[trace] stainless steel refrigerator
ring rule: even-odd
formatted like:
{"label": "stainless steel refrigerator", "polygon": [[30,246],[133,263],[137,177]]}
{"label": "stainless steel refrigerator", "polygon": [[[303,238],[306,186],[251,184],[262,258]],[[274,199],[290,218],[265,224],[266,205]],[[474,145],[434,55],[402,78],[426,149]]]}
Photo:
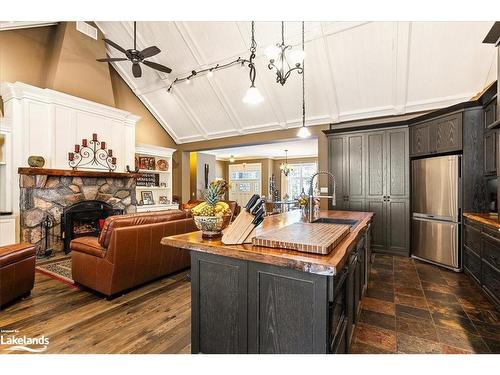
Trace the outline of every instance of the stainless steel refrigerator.
{"label": "stainless steel refrigerator", "polygon": [[412,161],[412,257],[458,271],[461,267],[459,254],[460,250],[460,226],[461,210],[460,183],[461,157],[457,155],[450,156],[432,157]]}

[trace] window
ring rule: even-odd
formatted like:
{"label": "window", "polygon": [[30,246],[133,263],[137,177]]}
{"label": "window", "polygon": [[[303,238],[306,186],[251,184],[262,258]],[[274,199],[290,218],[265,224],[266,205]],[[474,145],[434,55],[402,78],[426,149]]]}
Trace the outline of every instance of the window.
{"label": "window", "polygon": [[291,164],[293,170],[289,173],[288,180],[288,188],[287,193],[290,198],[294,199],[298,198],[303,190],[307,195],[309,189],[310,179],[313,174],[317,172],[317,163],[301,163],[299,164]]}

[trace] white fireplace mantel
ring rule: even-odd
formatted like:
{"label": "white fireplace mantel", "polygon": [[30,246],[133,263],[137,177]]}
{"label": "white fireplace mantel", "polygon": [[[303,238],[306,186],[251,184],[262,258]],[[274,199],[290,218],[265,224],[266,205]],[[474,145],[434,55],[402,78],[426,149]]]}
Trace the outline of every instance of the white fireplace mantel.
{"label": "white fireplace mantel", "polygon": [[19,213],[19,188],[17,171],[19,167],[27,167],[28,157],[32,155],[43,156],[45,160],[45,168],[62,169],[69,169],[68,160],[68,152],[73,152],[75,144],[81,144],[83,138],[91,139],[93,133],[97,133],[99,140],[106,141],[108,149],[112,149],[117,161],[116,172],[124,172],[127,165],[134,166],[135,139],[135,126],[140,117],[123,110],[101,104],[52,90],[39,88],[19,82],[13,83],[0,83],[0,94],[4,103],[4,121],[10,125],[11,131],[11,154],[6,157],[11,165],[9,169],[12,174],[7,191],[10,198],[6,197],[8,201],[12,202],[10,209],[15,213]]}

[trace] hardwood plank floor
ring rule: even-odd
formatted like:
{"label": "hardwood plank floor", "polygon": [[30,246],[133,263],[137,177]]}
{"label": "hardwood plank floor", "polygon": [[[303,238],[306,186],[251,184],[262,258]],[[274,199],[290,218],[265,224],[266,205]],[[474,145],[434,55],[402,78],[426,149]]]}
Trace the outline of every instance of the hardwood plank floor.
{"label": "hardwood plank floor", "polygon": [[[88,291],[74,288],[40,273],[36,273],[35,286],[30,297],[14,304],[0,312],[0,330],[18,330],[17,336],[38,337],[43,335],[49,338],[50,343],[45,353],[60,354],[77,354],[146,353],[150,354],[165,353],[190,353],[190,284],[186,278],[186,271],[136,289],[111,301],[107,300]],[[0,354],[8,353],[3,344],[0,348]]]}

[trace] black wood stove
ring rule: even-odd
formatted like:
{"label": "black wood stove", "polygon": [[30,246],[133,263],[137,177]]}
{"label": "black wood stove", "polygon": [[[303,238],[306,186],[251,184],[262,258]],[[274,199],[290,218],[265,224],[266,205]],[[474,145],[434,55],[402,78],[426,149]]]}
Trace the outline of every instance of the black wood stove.
{"label": "black wood stove", "polygon": [[123,210],[114,208],[111,205],[101,201],[93,200],[89,200],[87,201],[83,201],[64,208],[61,219],[61,237],[64,242],[64,250],[67,255],[70,251],[70,243],[72,239],[83,236],[98,236],[100,232],[100,220],[104,220],[109,216],[123,214]]}

